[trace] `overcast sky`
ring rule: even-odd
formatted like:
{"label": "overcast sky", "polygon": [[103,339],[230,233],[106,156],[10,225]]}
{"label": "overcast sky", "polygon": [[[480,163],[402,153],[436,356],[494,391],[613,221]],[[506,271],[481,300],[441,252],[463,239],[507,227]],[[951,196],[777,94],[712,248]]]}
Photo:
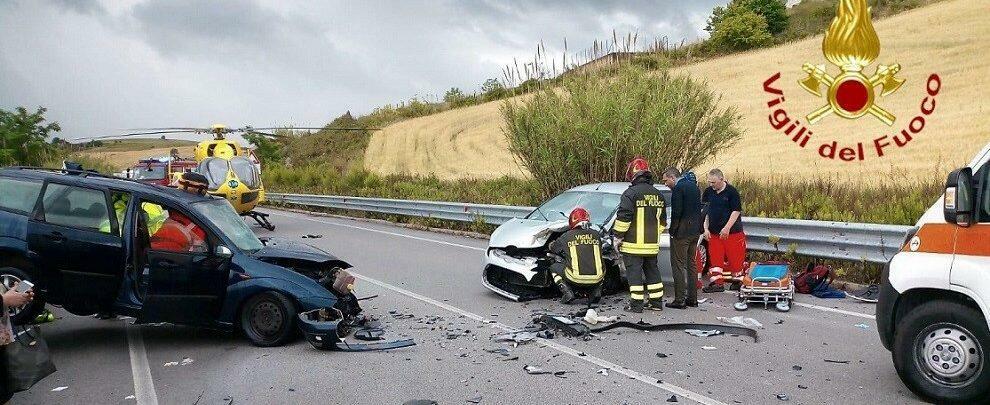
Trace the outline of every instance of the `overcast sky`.
{"label": "overcast sky", "polygon": [[334,2],[259,0],[206,1],[194,0],[86,0],[72,1],[0,0],[0,108],[46,106],[51,119],[61,123],[65,138],[114,134],[125,128],[161,126],[206,126],[217,122],[232,126],[321,125],[348,110],[360,115],[378,106],[410,99],[440,97],[452,85],[473,93],[486,78],[501,78],[501,68],[516,58],[530,61],[541,39],[549,54],[561,56],[565,37],[571,52],[589,47],[595,39],[611,39],[613,29],[619,33],[638,32],[640,39],[658,37],[691,41],[704,35],[703,26],[712,7],[728,0],[587,1],[360,1]]}

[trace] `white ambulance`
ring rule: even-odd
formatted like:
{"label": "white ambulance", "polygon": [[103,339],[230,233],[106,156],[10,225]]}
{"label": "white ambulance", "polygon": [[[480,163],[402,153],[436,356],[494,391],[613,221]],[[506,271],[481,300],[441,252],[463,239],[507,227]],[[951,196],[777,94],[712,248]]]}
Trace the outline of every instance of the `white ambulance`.
{"label": "white ambulance", "polygon": [[982,403],[990,400],[990,365],[988,359],[990,348],[990,265],[990,165],[986,164],[990,156],[990,145],[986,145],[968,166],[952,172],[948,177],[943,196],[921,218],[906,239],[901,251],[896,254],[884,270],[876,312],[877,325],[882,343],[891,352],[895,368],[903,382],[918,395],[938,403]]}

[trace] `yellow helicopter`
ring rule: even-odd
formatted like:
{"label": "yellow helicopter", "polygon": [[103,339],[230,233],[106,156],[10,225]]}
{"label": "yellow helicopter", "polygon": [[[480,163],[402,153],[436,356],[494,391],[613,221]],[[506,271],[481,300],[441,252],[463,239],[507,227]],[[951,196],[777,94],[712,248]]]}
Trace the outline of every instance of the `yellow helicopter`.
{"label": "yellow helicopter", "polygon": [[[154,135],[159,135],[164,139],[167,134],[210,134],[213,138],[199,142],[193,151],[197,164],[195,171],[205,176],[209,182],[208,193],[226,199],[240,215],[250,217],[265,229],[274,230],[274,226],[268,219],[268,214],[255,211],[255,207],[265,200],[265,188],[261,178],[261,162],[250,149],[242,147],[236,140],[226,139],[226,135],[234,133],[254,134],[275,138],[281,138],[286,136],[267,131],[288,130],[369,130],[369,128],[290,127],[274,127],[256,128],[249,126],[238,128],[230,128],[221,124],[215,124],[208,128],[180,127],[135,129],[134,132],[113,136],[91,138],[96,139]],[[173,179],[181,176],[181,172],[170,173]]]}

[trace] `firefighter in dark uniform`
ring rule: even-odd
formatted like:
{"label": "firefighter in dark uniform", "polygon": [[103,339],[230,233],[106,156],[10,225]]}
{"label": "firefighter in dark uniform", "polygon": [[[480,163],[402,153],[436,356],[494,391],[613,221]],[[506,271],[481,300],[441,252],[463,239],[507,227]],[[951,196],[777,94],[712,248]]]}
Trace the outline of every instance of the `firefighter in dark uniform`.
{"label": "firefighter in dark uniform", "polygon": [[666,211],[665,202],[659,190],[653,186],[653,176],[646,160],[637,157],[628,165],[627,178],[631,184],[621,197],[613,232],[618,239],[619,250],[622,254],[630,290],[630,304],[624,310],[635,313],[642,313],[644,308],[662,311],[664,289],[657,262],[660,235],[666,226]]}
{"label": "firefighter in dark uniform", "polygon": [[570,229],[550,244],[549,250],[558,261],[551,265],[550,269],[555,283],[562,294],[561,302],[565,304],[571,303],[575,298],[575,290],[590,292],[590,300],[594,302],[600,300],[605,271],[602,257],[601,234],[590,228],[590,215],[584,208],[578,207],[570,212],[569,221]]}

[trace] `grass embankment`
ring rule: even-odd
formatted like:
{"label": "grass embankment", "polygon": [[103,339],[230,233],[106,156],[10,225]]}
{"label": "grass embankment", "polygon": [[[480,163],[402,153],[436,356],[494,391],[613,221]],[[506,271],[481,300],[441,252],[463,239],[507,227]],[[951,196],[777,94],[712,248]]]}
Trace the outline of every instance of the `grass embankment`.
{"label": "grass embankment", "polygon": [[[768,125],[767,95],[762,90],[762,83],[777,71],[782,73],[777,83],[786,95],[785,108],[789,115],[804,122],[804,116],[826,102],[807,93],[796,82],[807,75],[801,71],[802,62],[826,63],[821,50],[821,34],[771,48],[715,58],[674,68],[673,73],[685,73],[698,80],[704,80],[722,96],[722,105],[735,106],[743,118],[740,124],[744,134],[736,145],[700,167],[718,166],[729,172],[742,172],[754,177],[789,174],[807,177],[838,174],[868,184],[878,180],[877,174],[894,170],[904,173],[899,181],[913,182],[936,174],[940,177],[964,162],[987,142],[990,124],[981,111],[982,90],[990,85],[983,62],[987,47],[983,38],[990,36],[990,20],[974,10],[986,8],[981,0],[950,0],[874,21],[881,43],[881,54],[870,70],[880,63],[900,63],[904,69],[898,74],[907,80],[900,90],[877,101],[898,117],[892,128],[868,116],[853,121],[830,116],[809,127],[813,131],[812,142],[836,141],[846,146],[864,142],[868,153],[873,137],[898,134],[919,111],[929,73],[939,73],[943,86],[937,98],[937,109],[924,128],[905,148],[889,147],[885,157],[868,156],[863,162],[845,162],[819,158],[817,148],[802,148]],[[508,175],[527,177],[527,172],[515,164],[504,135],[505,122],[499,112],[504,101],[497,101],[407,120],[373,134],[366,152],[365,168],[380,174],[434,175],[445,180],[466,177],[490,178]]]}

